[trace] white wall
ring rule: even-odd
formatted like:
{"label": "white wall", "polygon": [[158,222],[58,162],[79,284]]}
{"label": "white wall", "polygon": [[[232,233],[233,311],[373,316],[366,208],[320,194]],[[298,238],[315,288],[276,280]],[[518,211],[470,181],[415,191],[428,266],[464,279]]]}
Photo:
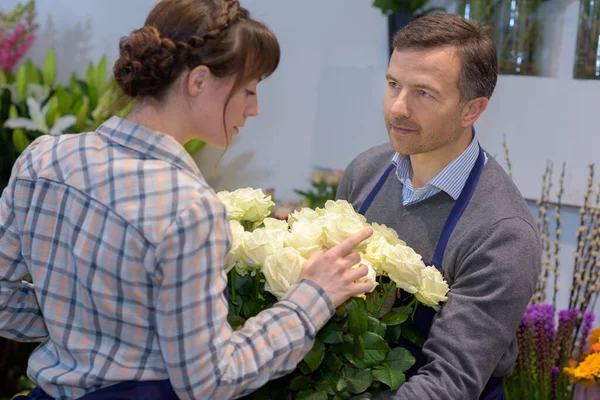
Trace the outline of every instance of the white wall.
{"label": "white wall", "polygon": [[[242,186],[275,187],[279,199],[294,199],[293,188],[306,188],[312,166],[343,168],[357,153],[370,146],[388,140],[382,121],[382,98],[387,57],[387,21],[369,0],[241,0],[255,16],[268,24],[278,36],[283,50],[281,65],[272,77],[259,85],[261,117],[251,120],[217,166],[221,151],[207,148],[196,158],[208,181],[217,189],[232,189]],[[551,147],[548,153],[527,147],[521,143],[544,142],[544,137],[522,140],[523,132],[518,129],[522,124],[533,124],[527,113],[514,114],[514,100],[534,95],[527,88],[564,81],[571,82],[578,5],[576,0],[552,0],[545,5],[546,39],[542,55],[545,78],[500,77],[498,92],[489,111],[479,124],[478,134],[491,153],[501,155],[502,133],[507,133],[516,180],[527,197],[537,198],[546,156],[558,163],[562,161],[561,152],[583,165],[595,160],[570,155],[578,151],[590,152],[585,139],[596,140],[594,114],[588,115],[580,122],[581,132],[564,132],[564,136],[578,134],[577,142],[564,151],[565,146]],[[47,1],[38,0],[38,8],[41,27],[38,38],[29,54],[40,65],[49,46],[55,47],[59,64],[58,78],[65,81],[73,71],[83,74],[89,60],[97,61],[104,54],[111,65],[117,57],[119,37],[142,25],[146,15],[154,4],[155,0],[77,0]],[[572,264],[578,214],[577,209],[567,207],[563,212],[563,249],[560,263],[565,266]],[[585,183],[585,175],[573,168],[568,177],[571,193]],[[526,101],[550,121],[556,116],[543,111],[553,98]],[[571,272],[565,267],[561,280],[560,305],[565,306]],[[574,108],[587,106],[590,98],[573,97],[565,102]],[[597,82],[580,82],[588,93],[600,88]],[[449,7],[450,12],[454,11],[453,0],[439,0],[435,2]],[[18,0],[2,0],[2,8],[12,8]],[[580,201],[578,194],[572,196],[574,204]]]}

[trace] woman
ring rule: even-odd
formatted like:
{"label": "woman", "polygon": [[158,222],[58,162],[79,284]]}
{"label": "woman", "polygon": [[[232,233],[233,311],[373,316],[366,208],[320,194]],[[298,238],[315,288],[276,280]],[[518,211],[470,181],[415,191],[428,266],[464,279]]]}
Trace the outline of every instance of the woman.
{"label": "woman", "polygon": [[[366,267],[350,270],[360,257],[350,251],[371,234],[371,230],[362,231],[333,249],[317,253],[305,265],[299,281],[279,303],[248,321],[242,330],[233,333],[226,320],[227,308],[224,262],[231,240],[225,209],[181,144],[194,137],[224,149],[248,118],[259,115],[255,86],[277,68],[280,52],[276,38],[266,26],[252,19],[236,0],[166,0],[155,5],[144,26],[120,41],[120,56],[114,66],[114,76],[126,95],[136,98],[136,107],[126,119],[113,117],[93,133],[42,138],[33,143],[15,164],[11,181],[0,201],[0,335],[17,340],[43,342],[30,357],[28,374],[38,387],[27,398],[135,399],[223,399],[245,395],[271,379],[291,371],[311,348],[316,333],[348,297],[370,290],[370,283],[353,283],[367,273]],[[33,285],[22,282],[27,273],[32,275]]]}

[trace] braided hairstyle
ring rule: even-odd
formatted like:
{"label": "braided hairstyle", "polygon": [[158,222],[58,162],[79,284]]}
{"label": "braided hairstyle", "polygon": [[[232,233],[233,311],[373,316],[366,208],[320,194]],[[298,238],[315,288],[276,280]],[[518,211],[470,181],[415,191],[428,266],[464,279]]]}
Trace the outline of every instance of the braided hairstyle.
{"label": "braided hairstyle", "polygon": [[273,33],[263,24],[250,18],[248,10],[240,6],[239,0],[163,0],[157,4],[148,16],[143,27],[134,31],[120,40],[120,56],[114,65],[113,71],[115,79],[125,94],[131,97],[149,97],[159,101],[163,99],[168,89],[184,70],[206,65],[216,77],[236,76],[235,84],[229,96],[228,101],[236,90],[248,82],[255,79],[261,80],[272,74],[279,64],[280,50],[278,42]]}

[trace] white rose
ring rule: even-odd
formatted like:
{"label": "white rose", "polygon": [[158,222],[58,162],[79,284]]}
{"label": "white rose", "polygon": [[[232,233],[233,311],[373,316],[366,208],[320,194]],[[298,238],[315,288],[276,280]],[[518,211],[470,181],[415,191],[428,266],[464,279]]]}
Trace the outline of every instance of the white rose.
{"label": "white rose", "polygon": [[[371,264],[367,260],[363,259],[357,264],[350,268],[352,269],[356,269],[362,264],[366,265],[368,269],[367,275],[354,282],[359,283],[370,282],[373,284],[372,289],[367,293],[370,293],[374,291],[377,285],[377,274],[375,270]],[[365,299],[367,297],[363,294],[360,294],[353,296],[356,297]]]}
{"label": "white rose", "polygon": [[241,245],[241,259],[249,266],[259,268],[263,266],[266,258],[273,254],[284,246],[284,238],[280,233],[280,231],[267,230],[262,227],[244,235]]}
{"label": "white rose", "polygon": [[353,217],[359,219],[361,222],[366,223],[366,218],[362,215],[356,212],[351,204],[345,200],[340,200],[334,201],[329,199],[325,204],[324,208],[327,213],[333,213],[345,215],[349,217]]}
{"label": "white rose", "polygon": [[307,259],[319,249],[323,248],[325,236],[324,229],[324,225],[322,220],[305,220],[303,219],[296,222],[292,227],[290,236],[287,245],[292,247],[299,251],[301,255]]}
{"label": "white rose", "polygon": [[243,219],[244,214],[244,210],[235,203],[235,199],[232,193],[228,191],[221,191],[216,194],[224,205],[225,205],[229,219],[238,221]]}
{"label": "white rose", "polygon": [[394,229],[390,228],[383,224],[372,223],[371,225],[374,231],[373,237],[378,234],[383,236],[387,242],[391,245],[398,245],[396,244],[406,245],[406,242],[400,240],[397,233]]}
{"label": "white rose", "polygon": [[[349,215],[340,213],[328,213],[324,215],[325,225],[325,236],[326,234],[325,245],[327,248],[331,248],[337,245],[352,235],[367,227],[367,224],[361,219],[353,215]],[[366,244],[364,243],[357,247],[358,252],[366,248]]]}
{"label": "white rose", "polygon": [[307,207],[301,209],[296,211],[289,215],[288,220],[289,225],[293,228],[294,223],[298,221],[305,220],[314,220],[319,219],[322,215],[322,213]]}
{"label": "white rose", "polygon": [[230,249],[226,257],[226,272],[229,272],[240,260],[240,249],[244,234],[248,234],[246,233],[242,225],[238,221],[232,220],[229,223],[231,232],[232,240],[232,244]]}
{"label": "white rose", "polygon": [[273,218],[265,218],[263,222],[265,229],[270,230],[282,230],[287,231],[289,230],[289,226],[287,222],[285,220],[281,220]]}
{"label": "white rose", "polygon": [[366,247],[364,251],[361,255],[366,261],[368,261],[379,275],[383,275],[383,264],[385,260],[385,249],[391,246],[386,240],[382,234],[376,231],[374,231],[373,235],[368,239]]}
{"label": "white rose", "polygon": [[242,221],[259,222],[263,220],[271,214],[275,205],[270,196],[266,196],[262,190],[250,188],[243,188],[230,192],[220,192],[216,194],[222,199],[227,209],[229,218]]}
{"label": "white rose", "polygon": [[289,247],[280,249],[267,258],[263,266],[262,271],[266,279],[265,290],[273,294],[279,299],[286,294],[289,290],[297,281],[302,270],[303,265],[306,261],[296,249]]}
{"label": "white rose", "polygon": [[421,279],[421,274],[425,267],[420,255],[418,255],[411,247],[400,245],[384,247],[384,253],[385,259],[382,266],[383,271],[389,276],[391,280],[395,282],[398,288],[402,289],[409,293],[413,294],[417,292]]}
{"label": "white rose", "polygon": [[421,282],[415,295],[416,299],[425,305],[431,307],[435,307],[439,305],[439,303],[447,301],[447,294],[449,290],[449,286],[438,269],[433,266],[427,266],[421,273],[422,277]]}

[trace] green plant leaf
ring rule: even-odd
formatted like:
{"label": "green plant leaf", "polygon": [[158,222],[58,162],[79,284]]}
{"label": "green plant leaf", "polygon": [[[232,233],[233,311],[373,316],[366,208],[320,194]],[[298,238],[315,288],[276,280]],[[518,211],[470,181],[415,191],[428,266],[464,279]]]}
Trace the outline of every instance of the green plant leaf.
{"label": "green plant leaf", "polygon": [[310,377],[304,376],[297,376],[291,381],[290,386],[291,389],[298,392],[302,391],[306,391],[310,389],[311,388],[312,380]]}
{"label": "green plant leaf", "polygon": [[26,65],[22,64],[17,71],[15,85],[17,94],[20,102],[24,102],[26,99],[28,82],[27,69]]}
{"label": "green plant leaf", "polygon": [[391,311],[382,317],[381,322],[382,322],[388,326],[392,326],[399,325],[406,321],[408,319],[408,315],[404,313],[397,312]]}
{"label": "green plant leaf", "polygon": [[246,318],[250,318],[255,316],[261,312],[268,307],[265,303],[259,300],[250,299],[250,300],[244,302],[242,309],[242,312]]}
{"label": "green plant leaf", "polygon": [[349,308],[349,312],[348,327],[350,332],[355,335],[360,335],[366,332],[368,327],[368,314],[367,316],[365,301],[360,299],[354,298],[350,300]]}
{"label": "green plant leaf", "polygon": [[8,79],[5,72],[6,71],[0,70],[0,90],[2,86],[8,83]]}
{"label": "green plant leaf", "polygon": [[368,331],[372,332],[382,337],[385,337],[387,328],[386,325],[377,319],[373,317],[369,316],[368,319]]}
{"label": "green plant leaf", "polygon": [[227,319],[229,323],[233,330],[236,330],[240,328],[244,325],[245,321],[245,319],[239,316],[233,315],[228,315]]}
{"label": "green plant leaf", "polygon": [[359,394],[365,391],[371,384],[373,380],[372,373],[368,370],[358,370],[351,368],[347,368],[345,380],[347,384],[348,390],[351,393],[355,394]]}
{"label": "green plant leaf", "polygon": [[50,48],[47,54],[44,62],[44,66],[42,71],[43,75],[44,84],[50,87],[54,86],[56,78],[56,60],[54,48]]}
{"label": "green plant leaf", "polygon": [[31,142],[30,141],[25,134],[22,129],[14,129],[12,138],[15,149],[19,154],[23,152]]}
{"label": "green plant leaf", "polygon": [[385,340],[380,336],[371,332],[366,332],[364,335],[364,358],[359,358],[354,354],[343,354],[351,363],[359,368],[370,368],[384,361],[390,349]]}
{"label": "green plant leaf", "polygon": [[418,333],[414,328],[410,327],[403,327],[401,334],[404,338],[415,344],[420,347],[424,346],[425,339],[421,336]]}
{"label": "green plant leaf", "polygon": [[354,349],[353,356],[357,359],[364,359],[365,357],[365,348],[364,337],[361,335],[355,335],[354,338],[354,346],[353,351]]}
{"label": "green plant leaf", "polygon": [[56,97],[52,97],[49,101],[48,103],[48,107],[46,113],[46,123],[49,127],[53,126],[57,118],[58,115],[59,117],[58,110],[58,101]]}
{"label": "green plant leaf", "polygon": [[329,322],[316,336],[325,343],[330,344],[343,343],[343,336],[340,325],[333,322]]}
{"label": "green plant leaf", "polygon": [[95,70],[94,82],[94,86],[99,92],[103,90],[107,79],[107,63],[106,56],[103,56],[100,60]]}
{"label": "green plant leaf", "polygon": [[372,374],[375,379],[389,386],[391,390],[397,390],[405,381],[405,376],[403,372],[393,370],[387,366],[377,366],[372,370]]}
{"label": "green plant leaf", "polygon": [[192,139],[190,140],[184,144],[184,147],[189,154],[193,156],[194,155],[200,151],[206,146],[206,142],[203,141],[198,139]]}
{"label": "green plant leaf", "polygon": [[76,132],[82,132],[84,129],[88,119],[89,113],[89,102],[87,98],[84,98],[81,107],[80,107],[78,112],[76,118],[75,128]]}
{"label": "green plant leaf", "polygon": [[342,366],[342,362],[338,356],[336,354],[332,353],[328,353],[326,359],[326,365],[328,369],[332,372],[339,372]]}
{"label": "green plant leaf", "polygon": [[324,343],[317,339],[313,347],[309,352],[303,359],[309,368],[311,372],[314,372],[319,366],[322,362],[324,358],[325,354],[325,348]]}
{"label": "green plant leaf", "polygon": [[95,84],[95,76],[96,78],[95,70],[94,66],[92,62],[89,62],[87,70],[85,76],[85,83],[89,86],[91,86]]}
{"label": "green plant leaf", "polygon": [[396,347],[389,352],[383,364],[389,367],[394,370],[404,372],[411,368],[415,364],[415,359],[411,352],[405,348],[400,347]]}
{"label": "green plant leaf", "polygon": [[296,399],[299,400],[327,400],[328,398],[327,394],[323,392],[311,391],[302,391],[297,394]]}

